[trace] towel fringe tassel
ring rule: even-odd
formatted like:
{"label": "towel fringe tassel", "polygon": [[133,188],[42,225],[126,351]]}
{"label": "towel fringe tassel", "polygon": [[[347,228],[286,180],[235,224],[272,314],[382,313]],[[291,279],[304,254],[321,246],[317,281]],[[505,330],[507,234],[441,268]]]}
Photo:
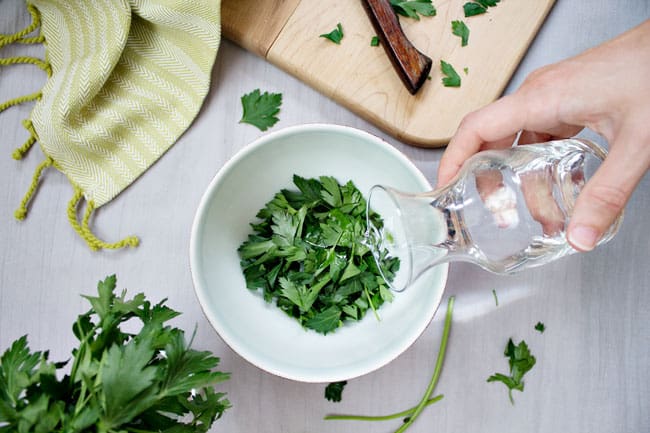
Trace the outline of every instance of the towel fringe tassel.
{"label": "towel fringe tassel", "polygon": [[96,251],[102,249],[118,249],[128,247],[137,247],[139,244],[139,239],[135,236],[129,236],[115,243],[108,243],[99,239],[89,228],[89,221],[91,215],[95,209],[94,201],[87,201],[86,208],[81,223],[79,223],[77,212],[78,207],[83,198],[83,192],[78,186],[74,186],[74,194],[68,205],[67,211],[69,222],[82,239],[87,243],[91,250]]}
{"label": "towel fringe tassel", "polygon": [[[34,5],[28,4],[27,9],[30,14],[32,18],[32,23],[24,29],[17,32],[13,34],[0,34],[0,48],[10,44],[18,42],[19,44],[23,39],[23,38],[33,32],[40,27],[40,17],[38,11]],[[30,40],[33,38],[25,38]],[[27,42],[30,43],[36,43],[34,42]]]}
{"label": "towel fringe tassel", "polygon": [[44,161],[39,164],[35,170],[33,177],[27,192],[26,193],[20,203],[19,206],[14,213],[15,218],[19,220],[24,220],[27,215],[27,206],[30,201],[33,197],[36,191],[39,184],[40,179],[45,168],[49,167],[53,165],[53,161],[51,157],[47,157]]}
{"label": "towel fringe tassel", "polygon": [[[13,34],[0,34],[0,49],[7,45],[14,43],[31,44],[45,43],[45,38],[40,32],[41,21],[38,11],[33,5],[28,4],[27,8],[32,18],[32,23],[24,29]],[[28,56],[16,56],[7,58],[0,58],[0,66],[4,66],[18,64],[32,64],[45,71],[49,78],[52,74],[51,65],[45,60],[36,57]],[[42,92],[38,91],[30,94],[14,98],[0,104],[0,113],[13,106],[32,101],[40,100],[42,96]],[[30,37],[26,36],[38,29],[40,34]]]}
{"label": "towel fringe tassel", "polygon": [[13,106],[21,104],[27,102],[38,100],[40,100],[42,96],[42,91],[37,91],[37,92],[19,97],[11,99],[0,104],[0,113]]}
{"label": "towel fringe tassel", "polygon": [[27,45],[36,44],[41,44],[45,42],[45,39],[43,35],[39,34],[37,36],[29,37],[24,37],[19,39],[13,42],[15,43]]}
{"label": "towel fringe tassel", "polygon": [[28,131],[30,135],[23,145],[17,148],[13,151],[12,156],[15,160],[21,160],[25,155],[33,146],[38,139],[36,132],[30,119],[26,119],[22,121],[23,127]]}
{"label": "towel fringe tassel", "polygon": [[51,78],[52,72],[51,65],[44,60],[37,57],[29,56],[16,56],[14,57],[4,58],[0,58],[0,66],[4,66],[20,64],[31,64],[36,66],[40,69],[44,71]]}

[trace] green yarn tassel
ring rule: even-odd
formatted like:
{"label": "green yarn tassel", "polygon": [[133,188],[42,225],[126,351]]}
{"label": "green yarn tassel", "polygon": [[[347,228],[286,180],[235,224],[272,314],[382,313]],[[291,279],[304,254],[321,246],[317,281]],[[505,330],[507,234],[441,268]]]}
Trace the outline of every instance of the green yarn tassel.
{"label": "green yarn tassel", "polygon": [[33,32],[41,26],[40,17],[36,8],[32,5],[28,3],[27,9],[30,14],[32,18],[32,23],[24,29],[13,34],[5,35],[0,34],[0,48],[13,43],[36,43],[34,42],[21,42],[23,38]]}
{"label": "green yarn tassel", "polygon": [[19,220],[24,220],[27,214],[27,205],[34,195],[38,186],[42,173],[44,169],[53,165],[53,161],[51,157],[47,157],[43,162],[38,165],[35,171],[31,182],[27,192],[21,201],[19,206],[14,213],[15,218]]}
{"label": "green yarn tassel", "polygon": [[67,213],[70,224],[80,236],[87,244],[91,250],[96,251],[102,249],[119,249],[127,247],[137,247],[139,244],[139,239],[134,236],[129,236],[115,243],[108,243],[101,240],[93,234],[89,227],[89,220],[92,213],[95,209],[94,201],[88,201],[82,220],[80,225],[77,216],[77,209],[79,204],[83,198],[83,191],[78,187],[74,185],[74,194],[68,205]]}

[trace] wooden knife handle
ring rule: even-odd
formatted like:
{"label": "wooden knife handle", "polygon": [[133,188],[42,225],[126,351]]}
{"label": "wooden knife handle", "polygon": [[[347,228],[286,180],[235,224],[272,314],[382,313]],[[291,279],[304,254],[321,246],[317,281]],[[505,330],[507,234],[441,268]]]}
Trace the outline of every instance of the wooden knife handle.
{"label": "wooden knife handle", "polygon": [[372,23],[387,54],[401,79],[411,94],[415,94],[421,87],[427,78],[432,66],[432,60],[415,48],[405,35],[396,14],[393,10],[389,0],[362,0],[365,9],[369,16]]}

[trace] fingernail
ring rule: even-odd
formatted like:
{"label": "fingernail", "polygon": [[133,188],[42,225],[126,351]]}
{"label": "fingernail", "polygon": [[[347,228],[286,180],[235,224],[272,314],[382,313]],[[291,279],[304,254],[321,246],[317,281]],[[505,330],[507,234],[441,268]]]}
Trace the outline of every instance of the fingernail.
{"label": "fingernail", "polygon": [[577,226],[571,230],[568,234],[568,239],[571,244],[581,251],[590,251],[594,249],[598,240],[598,234],[596,230],[590,227],[586,226]]}

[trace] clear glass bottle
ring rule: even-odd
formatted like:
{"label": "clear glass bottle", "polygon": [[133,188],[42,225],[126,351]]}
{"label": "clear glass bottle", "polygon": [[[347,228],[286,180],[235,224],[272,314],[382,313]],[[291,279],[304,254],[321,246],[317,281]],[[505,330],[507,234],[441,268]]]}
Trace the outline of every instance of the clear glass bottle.
{"label": "clear glass bottle", "polygon": [[[469,158],[451,183],[439,189],[419,194],[402,192],[383,185],[376,185],[371,189],[367,208],[380,214],[384,222],[383,227],[376,227],[369,223],[368,243],[377,257],[377,252],[387,250],[389,255],[400,258],[400,270],[391,284],[394,290],[401,291],[430,269],[441,263],[456,261],[472,262],[489,271],[500,274],[507,274],[542,265],[575,252],[566,239],[566,229],[577,197],[585,183],[605,158],[607,151],[591,141],[580,139],[566,139],[545,143],[516,146],[508,149],[482,151]],[[600,240],[599,245],[608,241],[616,234],[622,219],[622,214]]]}

